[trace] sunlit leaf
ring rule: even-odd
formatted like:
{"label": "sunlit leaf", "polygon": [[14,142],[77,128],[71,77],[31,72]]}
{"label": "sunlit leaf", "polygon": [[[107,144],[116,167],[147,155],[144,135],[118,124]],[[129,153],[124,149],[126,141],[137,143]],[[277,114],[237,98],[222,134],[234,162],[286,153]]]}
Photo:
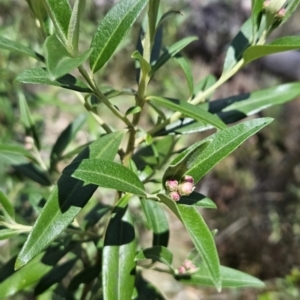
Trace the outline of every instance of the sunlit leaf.
{"label": "sunlit leaf", "polygon": [[131,27],[134,22],[141,12],[148,1],[149,0],[124,0],[117,3],[106,15],[99,25],[97,31],[94,36],[91,44],[91,48],[93,48],[90,58],[90,65],[93,73],[97,72],[109,59],[113,54],[117,47],[120,43],[125,35]]}
{"label": "sunlit leaf", "polygon": [[124,166],[107,160],[101,159],[85,159],[79,162],[76,161],[67,166],[63,171],[63,174],[70,175],[75,178],[82,180],[86,183],[90,183],[98,185],[102,187],[114,189],[125,192],[130,193],[141,196],[146,196],[145,188],[137,176],[131,170]]}
{"label": "sunlit leaf", "polygon": [[206,124],[210,124],[219,129],[223,129],[227,127],[226,126],[218,117],[213,115],[197,106],[191,104],[187,102],[176,99],[169,99],[157,96],[148,96],[147,98],[152,100],[163,106],[179,112],[186,116],[205,123]]}
{"label": "sunlit leaf", "polygon": [[[74,178],[68,176],[62,175],[48,198],[44,207],[18,256],[15,266],[16,270],[26,264],[47,246],[70,224],[82,208],[89,200],[98,186],[92,185],[87,185],[83,186],[83,182]],[[123,132],[119,131],[102,137],[91,144],[76,157],[73,161],[80,161],[86,158],[95,158],[100,157],[107,160],[113,160],[118,150],[121,140],[123,136]]]}
{"label": "sunlit leaf", "polygon": [[[222,288],[232,288],[251,287],[262,288],[266,285],[262,281],[252,276],[237,270],[232,269],[221,265],[220,269],[222,284]],[[176,279],[183,283],[190,284],[202,285],[207,286],[214,286],[214,285],[210,278],[207,267],[204,265],[200,265],[198,271],[192,274],[188,275],[176,276]]]}
{"label": "sunlit leaf", "polygon": [[219,258],[217,252],[215,243],[212,235],[204,220],[195,208],[191,206],[179,205],[164,194],[158,194],[158,196],[162,202],[168,206],[179,219],[183,224],[188,232],[198,252],[201,256],[207,267],[210,278],[216,288],[220,290],[222,286],[219,267]]}
{"label": "sunlit leaf", "polygon": [[32,57],[40,61],[44,61],[44,59],[42,56],[31,49],[23,45],[18,42],[10,40],[0,36],[0,49],[3,49],[11,51],[21,53],[19,54],[24,54],[28,56]]}
{"label": "sunlit leaf", "polygon": [[69,74],[63,76],[53,81],[50,79],[50,75],[49,74],[45,69],[41,68],[36,68],[32,69],[28,69],[20,73],[15,79],[16,82],[30,84],[39,84],[56,86],[81,92],[85,92],[89,93],[92,92],[85,84],[73,76]]}
{"label": "sunlit leaf", "polygon": [[136,249],[136,245],[135,234],[131,216],[126,206],[117,206],[107,228],[104,242],[102,262],[102,267],[103,289],[104,299],[117,300],[130,300],[133,291],[135,279],[135,263],[134,261]]}

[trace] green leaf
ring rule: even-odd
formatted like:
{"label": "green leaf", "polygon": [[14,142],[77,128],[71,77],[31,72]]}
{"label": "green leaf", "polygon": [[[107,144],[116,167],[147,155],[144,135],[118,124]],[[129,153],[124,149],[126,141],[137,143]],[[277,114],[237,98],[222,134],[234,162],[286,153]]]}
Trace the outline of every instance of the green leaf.
{"label": "green leaf", "polygon": [[50,80],[50,76],[49,74],[45,69],[41,68],[35,68],[31,69],[28,69],[19,74],[15,79],[15,82],[31,84],[40,84],[56,86],[77,91],[91,93],[92,91],[82,82],[73,76],[69,74],[63,76],[55,80],[54,81]]}
{"label": "green leaf", "polygon": [[275,40],[269,44],[263,45],[255,45],[248,48],[244,51],[243,55],[244,61],[244,65],[245,65],[256,59],[272,54],[282,52],[293,50],[297,50],[300,49],[300,37],[298,36],[291,36],[287,37],[283,37]]}
{"label": "green leaf", "polygon": [[188,169],[186,173],[193,177],[196,183],[211,169],[220,161],[227,156],[239,146],[248,138],[253,135],[264,127],[271,123],[273,119],[269,118],[260,118],[258,119],[250,120],[225,129],[210,136],[203,140],[198,143],[196,143],[180,154],[184,155],[188,153],[198,146],[198,144],[209,140],[210,142],[206,148],[200,153],[200,155],[193,160],[187,165]]}
{"label": "green leaf", "polygon": [[66,46],[68,45],[68,31],[71,15],[71,8],[68,0],[44,0],[44,3],[50,17],[53,23],[59,37],[63,44]]}
{"label": "green leaf", "polygon": [[[199,92],[203,92],[213,85],[217,81],[215,76],[209,74],[199,81],[199,83],[195,86],[194,91],[195,89],[195,94],[198,94]],[[203,103],[201,106],[204,105]]]}
{"label": "green leaf", "polygon": [[153,240],[152,245],[154,246],[158,245],[167,247],[169,239],[169,226],[167,218],[165,213],[160,204],[155,201],[149,200],[143,198],[142,197],[141,202],[142,209],[146,217],[147,223],[149,229],[153,230]]}
{"label": "green leaf", "polygon": [[261,13],[263,9],[263,4],[265,0],[254,0],[252,4],[252,19],[253,33],[256,35],[260,27],[261,23],[260,17],[261,19]]}
{"label": "green leaf", "polygon": [[74,266],[78,258],[74,258],[63,263],[55,266],[51,269],[51,271],[42,277],[36,286],[34,290],[34,295],[39,295],[46,291],[47,290],[52,286],[57,283],[61,282],[64,279]]}
{"label": "green leaf", "polygon": [[154,261],[158,261],[166,265],[172,270],[173,270],[172,264],[173,258],[173,254],[168,248],[161,246],[153,246],[155,247],[148,248],[141,251],[135,256],[135,261],[141,260],[150,259]]}
{"label": "green leaf", "polygon": [[203,142],[201,141],[197,143],[196,143],[194,147],[192,146],[187,149],[178,155],[170,164],[166,170],[163,176],[163,183],[164,183],[169,179],[175,179],[179,181],[181,180],[184,174],[188,171],[190,167],[194,162],[197,158],[209,144],[212,141],[208,140],[204,140]]}
{"label": "green leaf", "polygon": [[72,14],[70,20],[68,29],[67,42],[70,53],[76,55],[78,50],[79,33],[80,27],[80,18],[84,9],[86,0],[76,0],[73,7]]}
{"label": "green leaf", "polygon": [[241,58],[242,60],[242,56],[245,50],[251,45],[253,37],[252,24],[252,19],[250,18],[241,26],[240,30],[236,36],[233,40],[228,49],[226,55],[223,68],[223,73],[221,74],[224,74],[231,70],[237,63]]}
{"label": "green leaf", "polygon": [[[83,182],[68,176],[62,175],[57,184],[52,191],[40,215],[36,221],[16,261],[15,268],[18,269],[27,263],[47,246],[70,224],[82,208],[88,201],[96,189],[97,187],[93,185],[89,185],[83,186]],[[103,136],[91,144],[76,157],[73,161],[80,161],[86,158],[97,158],[97,157],[112,161],[115,157],[122,139],[124,133],[121,131]]]}
{"label": "green leaf", "polygon": [[83,64],[87,60],[93,50],[91,49],[85,52],[81,55],[76,57],[71,57],[70,55],[60,41],[56,36],[49,36],[46,40],[44,45],[46,52],[46,59],[47,67],[49,74],[49,78],[53,81],[68,73]]}
{"label": "green leaf", "polygon": [[33,284],[40,279],[51,270],[66,253],[70,250],[69,247],[62,249],[59,247],[49,247],[46,252],[41,253],[25,266],[19,270],[16,271],[11,274],[2,281],[0,285],[0,293],[1,297],[7,297],[15,294],[20,291],[24,290]]}
{"label": "green leaf", "polygon": [[38,183],[44,186],[51,186],[52,184],[52,182],[48,172],[40,168],[39,166],[32,163],[24,163],[22,164],[18,164],[14,166],[14,169],[19,172],[25,176]]}
{"label": "green leaf", "polygon": [[[23,231],[12,229],[0,229],[0,240],[5,240],[10,238],[16,235],[21,235],[19,234]],[[1,287],[1,283],[0,285]]]}
{"label": "green leaf", "polygon": [[142,110],[143,109],[139,106],[133,106],[135,107],[131,107],[126,111],[125,115],[127,116],[131,114],[135,114],[141,112]]}
{"label": "green leaf", "polygon": [[126,167],[117,163],[102,159],[85,159],[78,163],[77,161],[70,164],[63,170],[63,174],[71,176],[78,179],[82,180],[86,183],[91,183],[103,187],[125,192],[130,193],[141,196],[146,196],[145,188],[142,183],[139,179],[136,174]]}
{"label": "green leaf", "polygon": [[190,65],[186,59],[182,56],[181,55],[177,55],[174,57],[176,62],[179,64],[183,71],[186,79],[189,91],[189,96],[191,99],[194,93],[194,87],[192,71]]}
{"label": "green leaf", "polygon": [[44,59],[42,56],[31,49],[23,45],[18,42],[10,40],[0,36],[0,48],[3,49],[11,51],[21,53],[19,54],[24,54],[28,56],[32,57],[40,61],[44,61]]}
{"label": "green leaf", "polygon": [[141,68],[143,75],[147,75],[150,72],[151,68],[150,64],[146,61],[140,53],[140,52],[136,50],[131,56],[133,58],[139,61],[140,63]]}
{"label": "green leaf", "polygon": [[6,162],[12,165],[24,163],[27,163],[29,159],[30,160],[37,163],[36,159],[33,156],[29,151],[24,148],[24,146],[16,144],[0,144],[0,158],[3,157]]}
{"label": "green leaf", "polygon": [[149,76],[152,77],[158,69],[162,67],[169,59],[173,57],[183,49],[189,44],[194,41],[198,39],[197,37],[187,37],[177,42],[170,47],[166,49],[162,55],[159,58],[152,68],[151,72],[150,72]]}
{"label": "green leaf", "polygon": [[217,208],[216,204],[212,200],[201,194],[196,192],[194,192],[188,196],[183,196],[181,197],[179,203],[178,201],[178,205],[187,205],[197,207],[209,208],[213,209]]}
{"label": "green leaf", "polygon": [[[252,287],[261,288],[266,287],[264,283],[258,279],[252,276],[237,270],[232,269],[221,265],[220,270],[222,283],[222,287],[227,288],[233,288]],[[185,276],[175,276],[176,279],[183,283],[210,286],[214,286],[214,285],[210,278],[207,267],[204,265],[200,265],[198,271],[192,274]]]}
{"label": "green leaf", "polygon": [[250,93],[242,94],[235,96],[223,99],[219,99],[212,102],[210,106],[210,112],[213,113],[222,112],[218,115],[222,118],[226,118],[227,115],[240,115],[249,116],[254,114],[269,107],[285,103],[294,99],[300,95],[300,85],[298,82],[281,85],[267,89],[257,91]]}
{"label": "green leaf", "polygon": [[23,93],[19,92],[21,93],[18,93],[19,103],[20,110],[21,120],[23,123],[26,131],[26,135],[29,135],[33,137],[37,149],[41,149],[40,140],[35,124],[35,123],[32,118],[26,99]]}
{"label": "green leaf", "polygon": [[201,256],[206,266],[207,266],[210,277],[215,287],[220,290],[222,286],[219,267],[219,260],[217,252],[215,243],[212,235],[210,231],[202,217],[194,207],[183,205],[178,205],[172,200],[164,194],[158,194],[159,199],[170,208],[181,221],[187,230],[198,252]]}
{"label": "green leaf", "polygon": [[163,23],[167,21],[169,19],[175,16],[182,15],[183,17],[183,13],[181,11],[175,10],[171,10],[167,12],[162,15],[157,25],[157,29],[158,28],[163,25]]}
{"label": "green leaf", "polygon": [[146,166],[155,167],[153,166],[157,167],[157,165],[161,165],[169,158],[172,153],[174,146],[176,142],[174,136],[167,136],[161,139],[156,139],[152,144],[140,149],[136,152],[134,154],[133,159],[139,170],[144,170]]}
{"label": "green leaf", "polygon": [[226,126],[218,117],[213,115],[197,106],[191,104],[187,102],[175,99],[169,99],[157,96],[148,96],[147,98],[152,100],[163,106],[179,112],[185,115],[201,122],[203,122],[206,124],[210,124],[219,129],[223,129],[227,127]]}
{"label": "green leaf", "polygon": [[115,300],[130,300],[133,291],[135,279],[135,264],[134,260],[136,249],[135,233],[131,217],[126,205],[125,207],[116,207],[115,211],[109,223],[107,228],[104,242],[102,262],[102,276],[103,284],[102,282],[104,299]]}
{"label": "green leaf", "polygon": [[60,160],[64,151],[68,145],[69,143],[73,141],[77,133],[82,127],[86,120],[86,115],[82,114],[80,114],[77,118],[66,127],[61,133],[57,139],[52,149],[50,157],[51,165],[51,169],[56,163],[56,162]]}
{"label": "green leaf", "polygon": [[142,11],[148,0],[124,0],[117,3],[106,15],[99,25],[97,31],[94,36],[92,40],[91,47],[93,50],[90,57],[90,66],[94,74],[107,62],[114,52],[126,34]]}
{"label": "green leaf", "polygon": [[0,203],[2,207],[0,209],[3,211],[5,219],[10,220],[14,220],[15,218],[15,212],[13,204],[10,201],[6,196],[2,190],[0,188]]}

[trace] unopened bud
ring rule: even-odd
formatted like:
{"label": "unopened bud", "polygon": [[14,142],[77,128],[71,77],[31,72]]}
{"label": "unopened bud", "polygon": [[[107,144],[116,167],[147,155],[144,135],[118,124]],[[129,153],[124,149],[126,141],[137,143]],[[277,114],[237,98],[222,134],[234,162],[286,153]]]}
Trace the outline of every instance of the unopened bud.
{"label": "unopened bud", "polygon": [[182,196],[186,196],[190,195],[193,191],[195,187],[194,187],[193,183],[189,182],[182,182],[181,184],[180,182],[178,189],[178,193]]}
{"label": "unopened bud", "polygon": [[170,192],[169,195],[170,198],[175,201],[179,201],[180,199],[180,194],[178,192],[174,191],[172,192]]}
{"label": "unopened bud", "polygon": [[264,1],[263,6],[266,11],[272,14],[277,15],[280,10],[282,9],[286,2],[286,0],[266,0],[268,1]]}
{"label": "unopened bud", "polygon": [[174,179],[168,179],[165,184],[165,186],[167,190],[167,191],[172,192],[173,192],[177,191],[178,187],[178,181]]}
{"label": "unopened bud", "polygon": [[185,274],[186,272],[186,268],[185,270],[184,266],[180,266],[178,269],[178,273],[181,274]]}
{"label": "unopened bud", "polygon": [[184,177],[183,177],[181,182],[189,182],[193,184],[194,184],[194,178],[192,176],[188,175],[184,175]]}
{"label": "unopened bud", "polygon": [[183,263],[184,268],[188,271],[193,271],[197,268],[196,267],[192,262],[193,261],[188,260],[185,260]]}
{"label": "unopened bud", "polygon": [[280,19],[281,19],[285,16],[286,12],[287,11],[283,8],[282,8],[277,12],[276,17]]}
{"label": "unopened bud", "polygon": [[32,149],[34,145],[34,141],[32,137],[30,136],[26,136],[24,140],[24,146],[27,150],[31,150]]}

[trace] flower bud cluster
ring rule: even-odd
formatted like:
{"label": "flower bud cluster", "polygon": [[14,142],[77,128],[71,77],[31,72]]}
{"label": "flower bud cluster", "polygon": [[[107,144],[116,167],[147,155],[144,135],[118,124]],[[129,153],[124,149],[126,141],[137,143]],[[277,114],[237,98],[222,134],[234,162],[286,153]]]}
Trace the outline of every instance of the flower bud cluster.
{"label": "flower bud cluster", "polygon": [[186,196],[190,195],[193,191],[195,187],[194,186],[194,178],[188,175],[185,175],[180,182],[174,179],[168,179],[165,184],[166,189],[170,198],[175,201],[179,201],[181,196]]}
{"label": "flower bud cluster", "polygon": [[284,7],[283,8],[284,4],[285,6],[286,0],[265,0],[263,4],[263,8],[268,12],[276,17],[281,19],[282,18],[285,16],[286,11]]}
{"label": "flower bud cluster", "polygon": [[198,269],[197,268],[192,262],[192,261],[189,260],[185,260],[181,266],[177,269],[178,274],[185,274],[194,272]]}

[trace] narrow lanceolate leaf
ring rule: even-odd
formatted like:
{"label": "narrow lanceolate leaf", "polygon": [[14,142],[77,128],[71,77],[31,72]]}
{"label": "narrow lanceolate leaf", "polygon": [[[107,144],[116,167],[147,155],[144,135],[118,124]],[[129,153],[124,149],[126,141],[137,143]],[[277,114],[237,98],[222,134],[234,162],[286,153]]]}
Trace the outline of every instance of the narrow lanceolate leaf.
{"label": "narrow lanceolate leaf", "polygon": [[[0,294],[3,299],[12,295],[31,286],[35,283],[51,270],[66,253],[70,251],[70,247],[49,247],[46,252],[41,253],[25,266],[9,275],[5,280],[1,282],[0,287]],[[0,269],[2,275],[5,272]]]}
{"label": "narrow lanceolate leaf", "polygon": [[[262,288],[266,285],[262,281],[252,276],[237,270],[232,269],[221,265],[220,269],[222,285],[223,288],[236,288],[249,287]],[[183,283],[189,284],[209,286],[214,286],[213,282],[211,281],[209,273],[207,267],[204,265],[200,265],[198,271],[187,276],[181,275],[183,276],[175,276],[176,279]]]}
{"label": "narrow lanceolate leaf", "polygon": [[253,37],[252,19],[250,17],[242,26],[230,45],[227,51],[224,63],[223,71],[223,75],[224,74],[231,70],[237,63],[241,58],[242,60],[242,56],[244,52],[251,44]]}
{"label": "narrow lanceolate leaf", "polygon": [[300,83],[296,82],[281,85],[267,89],[256,91],[251,93],[241,94],[240,95],[216,100],[210,103],[209,111],[212,113],[221,113],[219,116],[223,118],[228,114],[234,115],[234,113],[241,114],[248,116],[256,113],[269,107],[285,103],[294,99],[300,95]]}
{"label": "narrow lanceolate leaf", "polygon": [[50,157],[52,167],[62,156],[63,152],[71,141],[73,141],[73,140],[77,133],[82,127],[86,120],[86,116],[82,114],[81,114],[72,122],[68,125],[66,129],[64,129],[57,139],[52,149]]}
{"label": "narrow lanceolate leaf", "polygon": [[65,46],[67,45],[68,37],[68,32],[69,24],[71,16],[71,8],[68,0],[43,0],[49,15],[54,25],[58,35],[61,40]]}
{"label": "narrow lanceolate leaf", "polygon": [[84,9],[86,0],[77,0],[74,4],[70,21],[68,29],[68,33],[67,46],[71,54],[72,54],[76,55],[78,50],[79,33],[80,27],[80,18]]}
{"label": "narrow lanceolate leaf", "polygon": [[29,109],[25,96],[23,93],[19,92],[18,94],[21,120],[24,125],[26,133],[26,135],[28,135],[32,136],[37,149],[40,149],[41,145],[40,143],[40,139],[34,122]]}
{"label": "narrow lanceolate leaf", "polygon": [[68,73],[76,68],[82,64],[87,60],[91,53],[92,49],[87,51],[81,55],[76,57],[71,57],[59,39],[55,36],[49,36],[46,40],[44,45],[46,52],[46,59],[47,67],[51,80],[55,80]]}
{"label": "narrow lanceolate leaf", "polygon": [[263,2],[266,0],[254,0],[256,1],[252,1],[252,20],[253,32],[255,35],[257,31],[258,32],[260,25],[260,16],[263,9]]}
{"label": "narrow lanceolate leaf", "polygon": [[189,97],[192,97],[194,93],[194,88],[193,77],[191,67],[187,60],[182,56],[180,55],[176,55],[175,57],[175,61],[179,64],[183,71],[186,79],[189,91]]}
{"label": "narrow lanceolate leaf", "polygon": [[15,79],[15,82],[30,84],[39,84],[55,86],[73,90],[75,91],[91,93],[92,91],[85,84],[73,76],[69,74],[63,76],[55,80],[54,81],[50,79],[50,75],[45,69],[41,68],[35,68],[31,69],[28,69],[19,74]]}
{"label": "narrow lanceolate leaf", "polygon": [[130,300],[132,295],[135,279],[135,261],[134,261],[136,250],[135,230],[134,229],[132,219],[126,205],[125,207],[117,207],[107,227],[104,243],[102,262],[103,293],[104,299],[115,300]]}
{"label": "narrow lanceolate leaf", "polygon": [[177,54],[189,44],[194,41],[198,39],[197,37],[188,37],[181,40],[174,44],[170,47],[165,50],[163,54],[159,57],[157,61],[152,68],[151,72],[150,73],[150,77],[152,77],[158,69],[162,67],[166,62]]}
{"label": "narrow lanceolate leaf", "polygon": [[167,247],[168,246],[169,236],[169,226],[167,218],[165,213],[161,206],[161,204],[155,201],[145,199],[141,199],[141,205],[147,221],[147,225],[149,229],[153,230],[153,240],[152,245],[154,246],[158,245]]}
{"label": "narrow lanceolate leaf", "polygon": [[210,199],[200,193],[194,192],[193,193],[187,196],[183,196],[181,197],[179,203],[178,201],[178,205],[187,205],[197,207],[208,208],[213,209],[217,208],[216,204]]}
{"label": "narrow lanceolate leaf", "polygon": [[3,49],[15,52],[29,56],[41,61],[45,61],[44,60],[42,56],[31,49],[23,45],[18,42],[10,40],[0,36],[0,49]]}
{"label": "narrow lanceolate leaf", "polygon": [[96,158],[98,159],[83,159],[80,163],[77,161],[72,163],[63,170],[63,174],[70,175],[75,178],[82,180],[86,183],[90,183],[95,184],[102,187],[114,189],[125,192],[130,193],[141,196],[146,196],[146,192],[142,183],[134,172],[127,168],[122,165],[106,160]]}
{"label": "narrow lanceolate leaf", "polygon": [[[68,176],[62,175],[48,198],[46,203],[40,215],[34,225],[16,261],[15,267],[18,269],[27,263],[47,246],[70,224],[82,208],[88,201],[98,186],[92,185],[83,185],[83,182],[74,178]],[[102,137],[91,144],[76,157],[73,161],[80,161],[86,158],[97,158],[97,157],[112,161],[114,159],[119,147],[121,140],[123,136],[123,132],[116,132]]]}
{"label": "narrow lanceolate leaf", "polygon": [[4,191],[0,190],[0,210],[3,211],[3,212],[5,219],[10,220],[14,220],[15,218],[15,212],[13,204],[10,201],[7,197],[3,192]]}
{"label": "narrow lanceolate leaf", "polygon": [[37,162],[33,155],[21,145],[15,144],[0,144],[0,159],[3,158],[3,160],[10,164],[14,165],[15,164],[25,163],[29,160],[30,160],[37,163]]}
{"label": "narrow lanceolate leaf", "polygon": [[14,236],[19,235],[20,235],[21,231],[13,229],[0,229],[0,240],[3,240],[8,239]]}
{"label": "narrow lanceolate leaf", "polygon": [[166,265],[172,270],[173,253],[167,248],[162,246],[153,246],[155,247],[145,249],[137,254],[135,257],[135,261],[140,260],[150,259],[154,261],[158,261]]}
{"label": "narrow lanceolate leaf", "polygon": [[91,47],[93,50],[90,59],[90,64],[91,68],[94,73],[98,71],[109,59],[113,54],[117,47],[120,43],[125,35],[131,27],[141,12],[148,1],[149,0],[124,0],[117,3],[108,13],[101,22],[92,40]]}
{"label": "narrow lanceolate leaf", "polygon": [[[271,123],[273,119],[269,118],[261,118],[243,122],[231,127],[225,129],[212,135],[198,143],[202,143],[207,139],[210,141],[209,145],[201,152],[199,156],[194,158],[188,166],[188,170],[186,173],[190,175],[194,178],[195,182],[197,182],[211,169],[220,161],[231,153],[247,139],[253,135],[264,127]],[[198,142],[196,143],[184,151],[181,155],[187,153],[197,146]]]}
{"label": "narrow lanceolate leaf", "polygon": [[175,179],[179,181],[181,180],[183,176],[189,169],[191,165],[193,165],[194,161],[198,158],[211,141],[209,140],[204,140],[206,141],[196,143],[194,147],[191,147],[187,149],[183,152],[178,155],[170,164],[166,170],[163,176],[163,183],[164,183],[169,179]]}
{"label": "narrow lanceolate leaf", "polygon": [[199,254],[202,258],[204,262],[207,267],[210,278],[216,288],[220,290],[222,286],[220,271],[219,259],[214,240],[212,235],[210,231],[202,217],[194,207],[182,205],[178,205],[172,200],[164,194],[158,194],[158,196],[162,202],[170,208],[181,221],[187,230]]}
{"label": "narrow lanceolate leaf", "polygon": [[197,106],[191,104],[187,102],[175,99],[169,99],[157,96],[148,96],[147,98],[152,100],[163,106],[179,112],[186,116],[194,119],[198,121],[203,122],[206,124],[210,124],[219,129],[223,129],[227,127],[226,126],[222,121],[222,120]]}
{"label": "narrow lanceolate leaf", "polygon": [[243,54],[244,62],[245,60],[244,64],[247,64],[256,59],[272,54],[282,52],[293,50],[297,50],[300,49],[300,37],[298,36],[290,36],[288,37],[283,37],[275,40],[269,44],[263,45],[255,45],[248,48],[247,48]]}

